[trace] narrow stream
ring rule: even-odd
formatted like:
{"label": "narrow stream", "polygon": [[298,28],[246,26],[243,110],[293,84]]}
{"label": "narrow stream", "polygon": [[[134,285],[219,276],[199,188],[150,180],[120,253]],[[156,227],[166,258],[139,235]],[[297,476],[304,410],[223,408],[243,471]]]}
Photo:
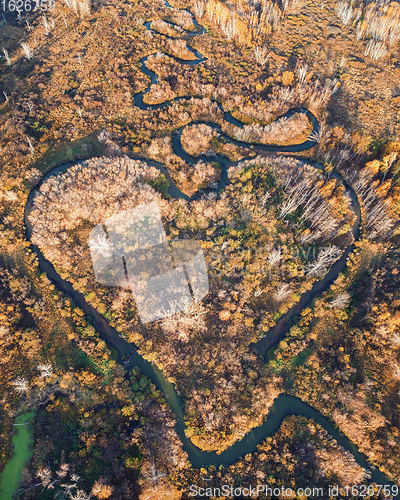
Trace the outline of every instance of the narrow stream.
{"label": "narrow stream", "polygon": [[[87,303],[83,294],[73,289],[71,284],[61,278],[50,262],[46,260],[37,246],[32,244],[32,249],[38,257],[40,270],[46,273],[59,290],[70,296],[76,305],[83,310],[108,346],[117,350],[119,357],[118,361],[128,369],[138,367],[156,386],[162,392],[177,420],[176,429],[191,463],[195,468],[232,464],[244,455],[255,451],[259,443],[276,432],[286,415],[301,415],[314,420],[319,424],[342,446],[353,454],[361,467],[371,470],[371,481],[381,484],[392,484],[378,469],[368,464],[366,458],[350,440],[337,430],[331,422],[319,412],[296,397],[284,394],[276,398],[264,423],[251,431],[221,454],[201,451],[185,436],[184,403],[175,388],[155,365],[146,361],[135,351],[136,346],[127,342],[111,327],[106,319]],[[316,295],[325,290],[346,267],[346,260],[355,245],[351,244],[326,275],[307,292],[302,295],[299,302],[292,307],[263,338],[253,345],[262,356],[266,357],[266,351],[277,344],[284,337],[303,308],[308,306]],[[30,193],[25,210],[26,238],[31,239],[32,229],[28,219],[35,196],[43,182],[53,175],[57,175],[69,168],[73,163],[68,163],[51,170]],[[308,140],[301,144],[282,147],[253,144],[254,151],[289,152],[297,152],[309,149],[314,143]],[[165,167],[160,163],[143,159],[147,163],[156,167],[166,176],[170,184],[169,195],[189,200],[197,198],[209,190],[204,190],[190,198],[182,193],[175,185]],[[360,210],[355,193],[338,174],[334,173],[351,196],[352,204],[357,217],[353,229],[354,240],[359,237]],[[224,189],[228,182],[227,171],[229,167],[238,163],[231,162],[221,155],[217,155],[215,160],[221,163],[222,169],[221,178],[216,189],[217,192]],[[174,134],[172,139],[174,152],[187,162],[192,163],[199,160],[189,156],[183,149],[179,138],[183,127]],[[149,91],[149,87],[143,92],[135,96],[135,104],[142,109],[155,109],[168,106],[179,98],[154,106],[143,104],[143,95]],[[292,110],[288,113],[305,112],[312,123],[315,132],[319,129],[317,120],[309,110]],[[156,83],[159,77],[145,67],[146,57],[141,62],[143,72],[150,76],[152,83]],[[242,128],[242,123],[237,120],[228,112],[224,112],[224,118]],[[251,144],[239,142],[224,135],[225,139],[241,146],[249,147]],[[199,59],[189,63],[183,60],[183,64],[200,64],[204,59],[200,54],[196,53]],[[323,169],[323,165],[307,161],[316,168]],[[130,355],[129,362],[124,364],[121,359]],[[212,127],[221,132],[220,126],[212,123]],[[204,29],[197,25],[200,31]]]}

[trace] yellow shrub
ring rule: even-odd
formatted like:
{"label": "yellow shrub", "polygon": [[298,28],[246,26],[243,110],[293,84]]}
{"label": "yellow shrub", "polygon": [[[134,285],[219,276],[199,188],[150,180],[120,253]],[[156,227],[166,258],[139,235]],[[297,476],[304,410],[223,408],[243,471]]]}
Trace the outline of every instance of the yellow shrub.
{"label": "yellow shrub", "polygon": [[288,86],[289,86],[292,84],[294,77],[294,73],[290,71],[285,71],[282,76],[282,81],[283,85]]}

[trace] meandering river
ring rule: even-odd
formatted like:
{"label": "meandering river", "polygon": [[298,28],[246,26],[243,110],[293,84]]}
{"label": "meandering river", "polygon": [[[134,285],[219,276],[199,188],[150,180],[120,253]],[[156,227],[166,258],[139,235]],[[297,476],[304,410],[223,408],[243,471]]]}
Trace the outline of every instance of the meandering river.
{"label": "meandering river", "polygon": [[[143,359],[135,350],[135,346],[122,338],[115,329],[110,326],[106,319],[87,303],[83,294],[73,289],[71,284],[61,278],[50,262],[46,260],[38,247],[32,244],[32,248],[38,257],[40,270],[45,272],[59,290],[70,296],[76,305],[82,309],[110,348],[118,350],[119,362],[129,369],[137,366],[156,386],[164,395],[177,420],[176,429],[191,462],[194,467],[206,467],[212,465],[229,465],[244,455],[255,451],[259,443],[276,432],[286,415],[301,415],[314,420],[319,424],[342,446],[354,455],[360,466],[370,470],[371,480],[379,484],[392,484],[378,469],[368,464],[365,456],[322,414],[296,397],[284,394],[276,398],[263,424],[249,432],[246,436],[219,455],[214,452],[205,452],[196,447],[185,435],[184,404],[173,384],[168,381],[157,367]],[[323,278],[314,284],[311,290],[303,294],[300,299],[254,347],[264,358],[268,349],[276,345],[284,337],[303,308],[308,306],[316,295],[327,289],[330,285],[346,267],[346,260],[355,245],[351,244]],[[253,146],[255,152],[267,151],[283,153],[305,151],[315,144],[309,140],[299,145],[280,147],[245,143],[223,136],[226,140],[245,147]],[[30,193],[25,211],[26,236],[31,239],[32,229],[28,217],[33,205],[34,198],[42,183],[52,175],[57,175],[69,168],[73,163],[68,163],[51,170]],[[360,222],[360,209],[355,192],[338,174],[334,173],[350,195],[356,218],[353,228],[354,240],[358,239]],[[158,168],[167,178],[170,184],[169,193],[172,197],[183,198],[187,200],[199,198],[204,191],[195,195],[190,199],[177,188],[165,167],[160,163],[143,159],[148,163]],[[216,155],[215,160],[222,165],[221,179],[215,189],[218,193],[228,182],[227,171],[229,167],[238,163],[231,162],[224,156]],[[192,163],[199,160],[190,156],[183,150],[180,139],[183,127],[174,134],[172,139],[174,152],[187,162]],[[156,105],[146,105],[143,101],[143,95],[150,90],[150,85],[145,91],[135,96],[135,104],[142,109],[155,109],[168,106],[173,102],[183,98],[178,98]],[[291,110],[288,114],[301,112],[306,113],[313,126],[313,130],[317,132],[319,127],[316,119],[309,110]],[[158,82],[158,76],[146,67],[146,57],[141,62],[142,71],[150,76],[151,84]],[[224,119],[242,128],[242,123],[220,107],[224,114]],[[200,53],[193,51],[197,58],[195,61],[179,61],[183,64],[201,64],[205,59]],[[200,26],[194,21],[199,30],[195,33],[186,32],[189,36],[204,32],[204,28]],[[222,134],[220,126],[213,123],[208,124]],[[308,161],[316,168],[323,169],[323,165]],[[129,362],[124,364],[122,360],[130,355]],[[146,22],[146,27],[150,30],[150,25]]]}

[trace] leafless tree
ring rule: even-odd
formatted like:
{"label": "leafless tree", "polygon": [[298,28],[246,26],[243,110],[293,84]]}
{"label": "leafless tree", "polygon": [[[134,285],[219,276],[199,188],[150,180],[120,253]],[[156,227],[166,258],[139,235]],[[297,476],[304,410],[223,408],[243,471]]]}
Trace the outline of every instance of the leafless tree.
{"label": "leafless tree", "polygon": [[254,57],[257,63],[261,65],[262,66],[264,66],[270,57],[270,53],[267,48],[268,47],[264,47],[256,46],[254,50]]}
{"label": "leafless tree", "polygon": [[274,29],[277,29],[283,17],[283,13],[277,4],[270,2],[265,2],[260,15],[260,19],[271,24]]}
{"label": "leafless tree", "polygon": [[279,249],[274,249],[268,256],[268,261],[271,266],[273,266],[281,260],[281,250]]}
{"label": "leafless tree", "polygon": [[45,32],[47,36],[50,33],[51,29],[50,30],[50,25],[46,17],[44,16],[42,16],[42,23],[45,29]]}
{"label": "leafless tree", "polygon": [[14,386],[14,390],[19,393],[26,393],[29,389],[28,383],[23,377],[19,377],[10,383]]}
{"label": "leafless tree", "polygon": [[41,377],[48,377],[52,375],[52,365],[50,364],[41,364],[37,366],[37,368],[41,373]]}
{"label": "leafless tree", "polygon": [[374,40],[371,39],[368,43],[365,50],[364,55],[366,56],[370,56],[372,60],[377,60],[387,54],[387,49],[386,45],[382,42]]}
{"label": "leafless tree", "polygon": [[101,235],[97,235],[95,240],[90,240],[90,245],[91,251],[97,252],[101,255],[105,257],[111,257],[113,253],[114,249],[112,244],[107,238],[105,234],[99,234]]}
{"label": "leafless tree", "polygon": [[292,294],[289,284],[281,284],[278,288],[274,296],[276,300],[280,301],[285,299],[286,298]]}
{"label": "leafless tree", "polygon": [[335,10],[338,16],[342,21],[346,25],[350,23],[353,19],[357,21],[360,17],[362,13],[362,10],[358,8],[354,8],[345,1],[341,1],[336,4]]}
{"label": "leafless tree", "polygon": [[30,47],[28,43],[22,42],[21,41],[21,45],[24,52],[26,58],[29,60],[33,58],[33,51]]}
{"label": "leafless tree", "polygon": [[202,0],[196,0],[193,7],[194,13],[196,17],[200,19],[201,18],[203,17],[205,10],[206,3]]}
{"label": "leafless tree", "polygon": [[162,472],[156,468],[154,463],[153,463],[149,466],[147,474],[143,474],[144,479],[145,478],[152,483],[158,483],[158,480],[164,477],[166,477],[167,473]]}
{"label": "leafless tree", "polygon": [[388,36],[388,41],[390,46],[391,46],[397,43],[400,39],[400,26],[398,25],[396,26],[391,28],[391,29]]}
{"label": "leafless tree", "polygon": [[[204,331],[206,328],[205,318],[206,310],[200,302],[195,302],[191,304],[188,304],[184,311],[171,315],[165,316],[161,321],[162,330],[175,335],[181,340],[185,342],[189,340],[190,331]],[[163,315],[162,311],[160,315]]]}
{"label": "leafless tree", "polygon": [[65,0],[65,2],[70,9],[74,10],[74,12],[82,17],[86,16],[84,15],[89,15],[91,11],[91,0]]}
{"label": "leafless tree", "polygon": [[95,482],[92,489],[91,493],[97,497],[97,498],[102,499],[109,498],[112,494],[114,490],[114,488],[106,483],[101,477],[100,479]]}
{"label": "leafless tree", "polygon": [[85,491],[81,490],[77,490],[74,496],[71,493],[70,499],[73,500],[89,500],[93,497],[92,496],[91,494],[87,494]]}
{"label": "leafless tree", "polygon": [[45,467],[41,468],[37,471],[36,476],[37,477],[41,480],[41,484],[45,487],[46,487],[50,484],[51,484],[52,477],[52,473],[49,467]]}
{"label": "leafless tree", "polygon": [[319,253],[317,259],[312,263],[308,264],[307,271],[310,276],[319,276],[324,274],[329,266],[338,259],[341,253],[339,249],[335,245],[331,245],[333,246],[323,248]]}
{"label": "leafless tree", "polygon": [[349,293],[347,292],[343,292],[338,295],[334,300],[330,302],[329,307],[332,308],[343,309],[347,306],[349,302],[351,297]]}
{"label": "leafless tree", "polygon": [[397,363],[392,365],[392,371],[394,379],[399,380],[400,380],[400,367]]}
{"label": "leafless tree", "polygon": [[400,333],[395,332],[391,335],[390,342],[395,348],[396,348],[400,347]]}
{"label": "leafless tree", "polygon": [[325,102],[327,100],[335,93],[336,93],[340,85],[339,81],[335,79],[333,80],[327,79],[325,83],[324,87],[322,91],[321,103]]}
{"label": "leafless tree", "polygon": [[356,38],[358,41],[365,37],[365,27],[364,23],[358,22],[356,28]]}
{"label": "leafless tree", "polygon": [[323,122],[320,126],[320,127],[318,132],[312,132],[312,133],[308,138],[308,140],[310,140],[318,144],[317,153],[318,154],[319,154],[321,150],[324,143],[329,136],[329,132],[327,132],[326,127],[324,123]]}
{"label": "leafless tree", "polygon": [[307,74],[308,68],[307,64],[303,64],[305,65],[300,66],[296,71],[299,81],[300,85],[304,84]]}
{"label": "leafless tree", "polygon": [[8,66],[11,66],[12,62],[11,61],[11,57],[10,59],[8,51],[4,48],[2,50],[5,58],[7,62]]}
{"label": "leafless tree", "polygon": [[77,1],[75,0],[65,0],[65,2],[69,8],[74,10],[76,14],[78,14]]}
{"label": "leafless tree", "polygon": [[91,0],[81,0],[79,3],[80,10],[81,14],[81,17],[84,17],[85,15],[89,15],[91,11]]}
{"label": "leafless tree", "polygon": [[378,201],[374,206],[367,214],[367,220],[366,227],[369,229],[374,229],[370,235],[371,238],[379,237],[381,239],[389,235],[394,224],[394,220],[389,216],[389,211],[385,202]]}
{"label": "leafless tree", "polygon": [[309,180],[305,179],[300,182],[300,183],[292,185],[291,187],[286,190],[286,198],[282,204],[279,216],[280,218],[284,218],[285,216],[294,212],[301,204],[306,202],[311,191],[310,184]]}
{"label": "leafless tree", "polygon": [[232,16],[230,20],[229,20],[221,26],[222,30],[223,34],[224,33],[228,40],[232,40],[235,37],[236,33],[236,22],[234,17]]}
{"label": "leafless tree", "polygon": [[29,137],[26,137],[26,138],[28,142],[31,154],[34,155],[35,151],[31,141]]}
{"label": "leafless tree", "polygon": [[294,93],[294,89],[291,89],[287,87],[286,88],[282,88],[279,93],[280,95],[281,101],[282,99],[283,104],[286,104],[292,97]]}

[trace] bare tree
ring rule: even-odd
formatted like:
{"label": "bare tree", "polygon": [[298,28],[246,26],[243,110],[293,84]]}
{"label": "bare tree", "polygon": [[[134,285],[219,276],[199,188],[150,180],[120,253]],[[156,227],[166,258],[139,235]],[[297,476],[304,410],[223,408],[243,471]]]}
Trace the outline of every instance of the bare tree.
{"label": "bare tree", "polygon": [[11,57],[10,59],[8,51],[4,48],[2,49],[5,59],[6,57],[6,59],[8,66],[11,66],[12,62],[11,61]]}
{"label": "bare tree", "polygon": [[222,32],[224,33],[228,40],[232,40],[236,34],[236,22],[234,17],[232,15],[231,19],[222,25]]}
{"label": "bare tree", "polygon": [[254,50],[254,57],[257,63],[261,65],[262,66],[264,66],[270,57],[270,53],[267,48],[268,47],[261,47],[257,46]]}
{"label": "bare tree", "polygon": [[350,23],[354,19],[356,22],[360,17],[363,11],[359,8],[354,8],[345,1],[341,1],[337,3],[335,10],[338,16],[342,21],[346,25]]}
{"label": "bare tree", "polygon": [[286,191],[286,198],[282,204],[279,216],[280,218],[284,218],[285,216],[294,212],[301,204],[306,202],[309,196],[311,189],[309,180],[305,179],[299,183],[292,186]]}
{"label": "bare tree", "polygon": [[29,390],[28,383],[23,377],[19,377],[10,383],[14,386],[14,390],[19,393],[24,393],[28,391]]}
{"label": "bare tree", "polygon": [[91,11],[91,0],[65,0],[65,2],[69,8],[75,12],[79,17],[79,14],[82,18],[86,15],[89,15]]}
{"label": "bare tree", "polygon": [[329,307],[332,308],[343,309],[347,306],[349,302],[351,297],[349,293],[347,292],[343,292],[338,295],[334,300],[330,302]]}
{"label": "bare tree", "polygon": [[81,0],[79,3],[81,17],[83,17],[86,15],[90,15],[91,9],[91,0]]}
{"label": "bare tree", "polygon": [[291,89],[287,87],[285,88],[281,88],[279,94],[283,104],[285,104],[290,101],[294,93],[294,89]]}
{"label": "bare tree", "polygon": [[280,301],[285,299],[286,298],[292,294],[289,284],[281,284],[278,288],[274,296],[276,300]]}
{"label": "bare tree", "polygon": [[329,99],[334,93],[336,93],[340,85],[339,81],[335,79],[331,81],[330,79],[327,79],[325,83],[324,87],[322,91],[321,102],[322,103]]}
{"label": "bare tree", "polygon": [[176,314],[167,316],[162,319],[161,322],[162,329],[167,332],[172,334],[176,334],[179,339],[186,342],[189,340],[190,331],[204,331],[206,328],[205,318],[206,310],[200,302],[194,302],[193,304],[188,304],[184,311]]}
{"label": "bare tree", "polygon": [[388,36],[388,41],[390,46],[391,46],[398,42],[400,38],[400,26],[398,25],[396,26],[391,28],[390,32]]}
{"label": "bare tree", "polygon": [[300,66],[296,71],[299,81],[300,85],[304,84],[307,74],[308,68],[307,64],[303,64],[305,65]]}
{"label": "bare tree", "polygon": [[273,266],[281,260],[281,250],[279,249],[274,249],[268,256],[268,261],[271,266]]}
{"label": "bare tree", "polygon": [[87,494],[85,491],[81,490],[77,490],[74,496],[71,493],[70,499],[73,500],[89,500],[92,498],[91,494]]}
{"label": "bare tree", "polygon": [[41,468],[37,471],[36,476],[37,477],[41,480],[41,483],[45,489],[52,481],[52,473],[49,467],[43,467],[45,468]]}
{"label": "bare tree", "polygon": [[28,142],[31,154],[34,155],[35,151],[31,141],[29,137],[26,137]]}
{"label": "bare tree", "polygon": [[105,234],[101,234],[97,235],[95,240],[90,240],[90,247],[91,251],[94,251],[105,257],[111,257],[113,253],[114,249],[112,244],[107,238]]}
{"label": "bare tree", "polygon": [[49,34],[51,29],[50,30],[50,25],[46,17],[44,16],[42,16],[42,23],[45,29],[46,36],[47,35]]}
{"label": "bare tree", "polygon": [[33,58],[33,51],[30,47],[28,43],[22,42],[21,41],[21,45],[24,52],[26,58],[29,60]]}
{"label": "bare tree", "polygon": [[[323,146],[330,134],[329,130],[328,132],[324,123],[322,123],[319,128],[319,131],[316,131],[312,132],[308,139],[318,144],[317,148],[317,154],[320,154],[322,150]],[[326,163],[328,162],[328,158],[325,162]]]}
{"label": "bare tree", "polygon": [[360,39],[364,38],[365,32],[365,27],[364,23],[360,22],[358,22],[356,28],[356,37],[357,41],[362,40]]}
{"label": "bare tree", "polygon": [[41,377],[48,377],[52,375],[52,365],[50,364],[41,364],[37,366],[37,368],[41,373]]}
{"label": "bare tree", "polygon": [[197,18],[202,18],[204,14],[205,10],[206,3],[202,0],[196,0],[193,7],[194,13]]}
{"label": "bare tree", "polygon": [[324,274],[329,266],[338,259],[341,253],[338,247],[331,245],[333,246],[323,248],[319,253],[317,259],[312,263],[308,264],[307,269],[308,275],[313,276],[319,276]]}
{"label": "bare tree", "polygon": [[111,486],[106,484],[104,480],[101,478],[95,482],[92,489],[91,493],[99,499],[105,499],[109,498],[112,494],[114,490],[115,489]]}
{"label": "bare tree", "polygon": [[260,202],[263,207],[271,197],[271,193],[267,192],[266,191],[260,199]]}
{"label": "bare tree", "polygon": [[372,60],[377,60],[387,54],[387,49],[386,45],[382,42],[374,40],[371,39],[368,43],[365,50],[364,55],[366,56],[370,56]]}
{"label": "bare tree", "polygon": [[400,333],[395,332],[391,335],[390,342],[393,347],[397,348],[400,347]]}
{"label": "bare tree", "polygon": [[167,473],[162,472],[156,468],[154,462],[149,466],[147,474],[143,474],[144,479],[145,478],[152,483],[158,483],[158,480],[164,477],[166,477]]}

